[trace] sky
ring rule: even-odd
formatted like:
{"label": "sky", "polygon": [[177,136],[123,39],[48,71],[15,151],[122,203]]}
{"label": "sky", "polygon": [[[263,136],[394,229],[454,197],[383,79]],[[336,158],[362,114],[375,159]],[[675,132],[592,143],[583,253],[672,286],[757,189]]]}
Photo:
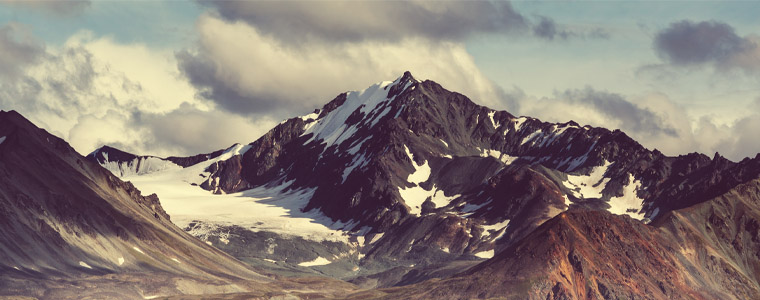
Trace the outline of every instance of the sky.
{"label": "sky", "polygon": [[760,1],[686,1],[546,1],[226,1],[0,1],[0,110],[17,110],[39,126],[70,142],[83,155],[105,144],[135,153],[164,156],[206,153],[238,143],[250,143],[286,118],[307,114],[345,91],[361,90],[379,81],[393,80],[408,70],[418,79],[430,79],[485,106],[552,122],[574,121],[584,124],[622,130],[645,146],[673,156],[697,151],[711,156],[716,152],[735,161],[760,153],[760,42]]}

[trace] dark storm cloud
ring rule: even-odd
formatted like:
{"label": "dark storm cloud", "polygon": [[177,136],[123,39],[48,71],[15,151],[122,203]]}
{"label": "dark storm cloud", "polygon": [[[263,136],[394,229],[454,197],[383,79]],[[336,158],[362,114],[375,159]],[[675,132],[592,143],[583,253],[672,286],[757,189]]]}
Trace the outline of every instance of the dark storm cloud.
{"label": "dark storm cloud", "polygon": [[215,8],[221,16],[228,20],[243,20],[263,32],[272,34],[286,41],[305,41],[311,39],[334,41],[397,40],[411,36],[448,40],[459,40],[476,33],[520,32],[530,29],[530,22],[507,2],[475,1],[438,1],[432,2],[414,1],[258,1],[199,1],[205,5]]}
{"label": "dark storm cloud", "polygon": [[86,0],[5,0],[0,2],[2,4],[19,7],[40,11],[52,15],[66,17],[75,16],[82,13],[85,10],[90,7],[92,1]]}
{"label": "dark storm cloud", "polygon": [[756,40],[751,37],[742,37],[736,34],[734,28],[725,23],[714,21],[704,21],[696,23],[688,20],[671,23],[669,27],[657,33],[654,39],[654,48],[661,59],[675,66],[691,66],[709,64],[713,64],[720,69],[740,68],[749,71],[757,71],[760,67],[760,49]]}
{"label": "dark storm cloud", "polygon": [[621,95],[597,90],[588,87],[582,90],[569,90],[557,96],[560,99],[576,105],[585,105],[590,106],[599,112],[617,120],[621,121],[621,128],[625,130],[654,135],[661,134],[675,137],[679,135],[676,130],[665,123],[663,119],[647,108],[642,108],[630,102]]}

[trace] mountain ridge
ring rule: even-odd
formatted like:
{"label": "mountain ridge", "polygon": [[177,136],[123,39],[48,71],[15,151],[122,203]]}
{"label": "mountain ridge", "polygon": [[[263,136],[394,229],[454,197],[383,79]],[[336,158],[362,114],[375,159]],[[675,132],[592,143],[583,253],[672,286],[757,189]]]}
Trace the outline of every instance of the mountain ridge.
{"label": "mountain ridge", "polygon": [[[494,256],[518,242],[548,220],[567,210],[602,210],[632,217],[644,223],[655,222],[670,212],[706,202],[760,176],[760,156],[732,162],[716,154],[713,158],[697,153],[672,157],[647,149],[621,131],[579,125],[575,122],[547,123],[531,117],[517,117],[505,111],[497,111],[478,105],[464,95],[449,91],[433,81],[417,81],[408,71],[394,81],[375,84],[362,91],[342,93],[309,115],[287,119],[229,159],[208,161],[199,186],[216,194],[236,194],[252,189],[266,189],[285,186],[284,191],[311,195],[297,210],[327,217],[334,226],[356,242],[350,256],[344,252],[330,252],[337,257],[329,266],[347,263],[352,271],[333,276],[347,277],[372,287],[372,281],[390,285],[415,283],[429,278],[424,274],[413,280],[393,281],[417,269],[452,262],[471,264]],[[234,247],[260,247],[247,239]],[[394,280],[374,280],[379,273]],[[319,272],[333,272],[328,266]],[[276,196],[270,203],[279,203]]]}

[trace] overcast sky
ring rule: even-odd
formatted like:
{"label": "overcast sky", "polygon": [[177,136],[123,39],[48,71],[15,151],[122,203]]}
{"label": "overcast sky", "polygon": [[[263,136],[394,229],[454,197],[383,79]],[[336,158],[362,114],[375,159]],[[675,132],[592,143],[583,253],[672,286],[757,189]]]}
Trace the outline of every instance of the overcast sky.
{"label": "overcast sky", "polygon": [[69,141],[83,155],[106,143],[138,154],[189,155],[221,149],[237,142],[250,143],[285,118],[306,114],[347,90],[361,90],[378,81],[393,80],[407,70],[419,79],[430,79],[470,97],[478,104],[554,122],[570,121],[622,130],[645,145],[671,155],[719,152],[734,161],[760,152],[760,27],[759,2],[618,2],[561,2],[293,1],[48,1],[0,1],[0,110],[17,110],[43,128]]}

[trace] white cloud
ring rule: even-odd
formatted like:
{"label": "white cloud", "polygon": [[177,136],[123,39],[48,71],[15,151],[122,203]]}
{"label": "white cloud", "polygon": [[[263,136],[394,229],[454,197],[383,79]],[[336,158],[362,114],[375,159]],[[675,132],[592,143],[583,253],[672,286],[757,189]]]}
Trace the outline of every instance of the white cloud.
{"label": "white cloud", "polygon": [[[61,46],[34,46],[40,53],[28,59],[20,60],[12,66],[17,68],[11,79],[0,82],[0,109],[17,110],[36,124],[65,139],[80,153],[85,154],[104,144],[119,146],[128,151],[161,155],[189,155],[216,150],[237,142],[249,142],[270,128],[274,120],[262,119],[255,122],[227,113],[215,111],[206,102],[195,99],[196,90],[179,73],[173,50],[167,49],[153,49],[141,44],[121,44],[108,37],[96,37],[90,32],[80,32],[71,37]],[[5,26],[5,35],[11,37],[22,34],[23,44],[7,38],[9,47],[38,44],[26,31],[18,31],[19,26]],[[174,129],[173,135],[165,133],[168,128]]]}
{"label": "white cloud", "polygon": [[411,38],[392,43],[377,41],[370,41],[338,43],[314,43],[296,46],[283,43],[275,37],[261,34],[257,29],[242,22],[227,22],[207,14],[199,19],[198,28],[200,35],[199,47],[195,51],[178,55],[181,68],[189,79],[202,91],[204,96],[231,112],[251,115],[273,113],[285,116],[307,112],[326,103],[339,93],[349,90],[362,89],[371,84],[383,80],[393,80],[407,70],[419,79],[433,79],[447,88],[464,93],[479,103],[494,106],[501,105],[499,90],[479,70],[463,44],[454,42],[433,42],[425,39]]}
{"label": "white cloud", "polygon": [[[120,100],[127,100],[138,101],[137,105],[143,110],[158,112],[166,112],[176,108],[183,102],[201,103],[194,100],[195,89],[179,74],[173,50],[150,48],[143,44],[121,44],[116,42],[109,36],[96,38],[89,32],[81,32],[71,37],[65,44],[63,48],[72,48],[81,47],[93,55],[106,72],[122,78],[115,80],[106,76],[99,76],[96,83],[99,90],[105,92],[114,93],[114,97]],[[131,85],[131,86],[118,86],[122,84]],[[140,98],[135,98],[138,94]]]}

